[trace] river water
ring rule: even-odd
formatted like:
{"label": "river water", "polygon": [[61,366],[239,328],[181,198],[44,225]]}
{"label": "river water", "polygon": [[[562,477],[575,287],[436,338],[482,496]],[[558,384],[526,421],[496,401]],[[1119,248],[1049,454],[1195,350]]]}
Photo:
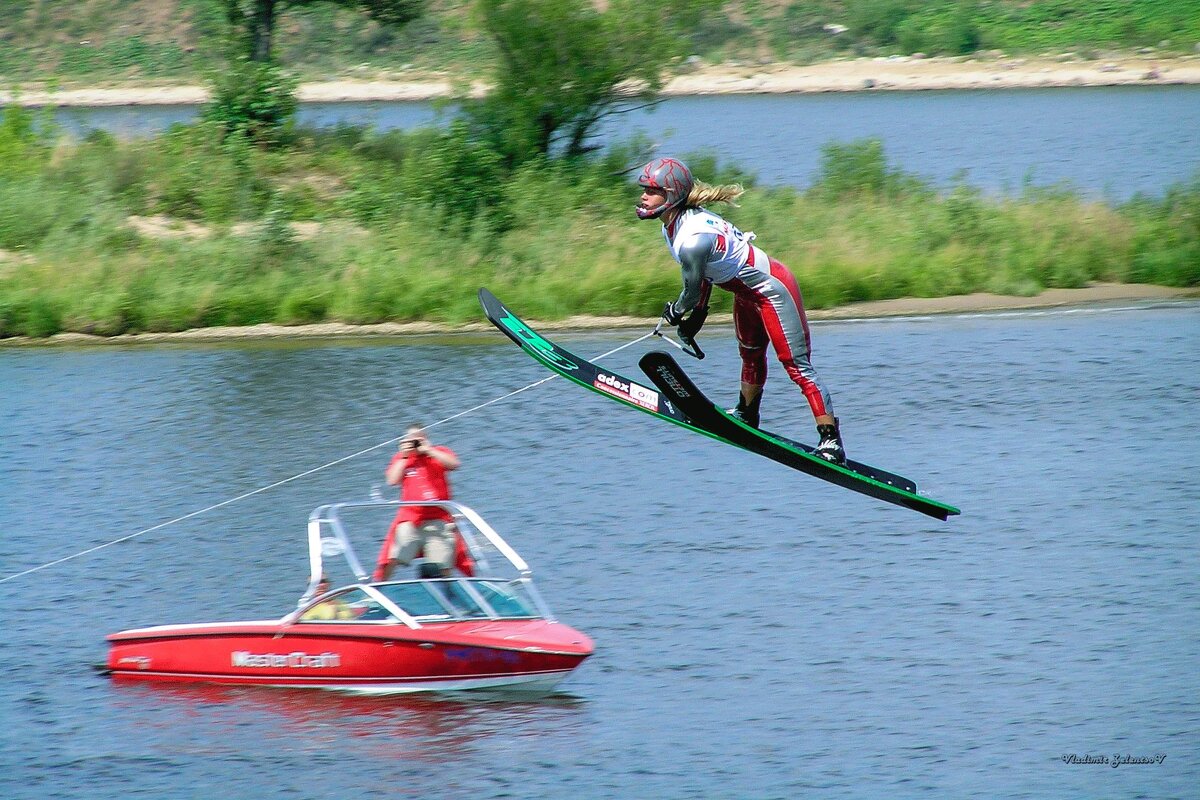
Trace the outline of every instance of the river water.
{"label": "river water", "polygon": [[[945,186],[959,180],[991,192],[1017,193],[1027,184],[1038,186],[1066,183],[1092,196],[1123,200],[1138,192],[1154,194],[1200,173],[1200,85],[1047,89],[710,96],[671,98],[656,108],[613,117],[601,130],[600,143],[611,143],[639,133],[665,153],[712,153],[755,174],[765,183],[808,187],[818,173],[821,145],[870,137],[882,138],[890,164]],[[369,124],[383,130],[431,124],[440,119],[431,103],[339,103],[303,105],[298,118],[305,125]],[[75,133],[96,127],[126,136],[150,133],[197,116],[196,106],[133,107],[58,110],[57,117],[64,128]]]}
{"label": "river water", "polygon": [[[837,488],[618,406],[559,379],[430,429],[464,459],[454,481],[459,499],[478,510],[532,562],[544,595],[563,620],[593,636],[598,650],[550,699],[357,698],[301,691],[117,685],[91,668],[105,657],[104,633],[146,624],[278,617],[291,608],[307,578],[303,522],[318,503],[364,497],[382,478],[385,448],[174,525],[0,584],[0,798],[408,797],[623,798],[1193,797],[1200,782],[1200,589],[1198,585],[1200,302],[1180,303],[815,324],[813,341],[854,457],[912,476],[929,495],[962,507],[963,515],[944,523]],[[116,539],[391,439],[412,419],[434,423],[545,377],[539,367],[497,333],[386,341],[0,349],[0,578]],[[705,329],[707,360],[686,365],[699,383],[731,399],[738,363],[731,330]],[[774,375],[767,389],[763,424],[813,440],[799,392]],[[580,354],[601,354],[634,337],[629,330],[558,336]],[[1064,761],[1117,755],[1162,761],[1115,767]],[[631,377],[644,343],[604,360]]]}

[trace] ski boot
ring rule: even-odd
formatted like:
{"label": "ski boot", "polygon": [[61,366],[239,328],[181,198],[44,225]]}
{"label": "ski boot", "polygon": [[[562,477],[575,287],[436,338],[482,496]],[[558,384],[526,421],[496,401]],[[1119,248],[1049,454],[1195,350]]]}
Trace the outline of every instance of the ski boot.
{"label": "ski boot", "polygon": [[817,428],[820,440],[814,451],[815,455],[834,464],[844,465],[846,461],[845,449],[841,438],[838,421],[835,417],[833,425],[818,425]]}
{"label": "ski boot", "polygon": [[759,427],[760,418],[759,411],[762,396],[761,391],[748,405],[743,396],[739,394],[738,402],[736,407],[726,410],[729,414],[747,425],[756,429]]}

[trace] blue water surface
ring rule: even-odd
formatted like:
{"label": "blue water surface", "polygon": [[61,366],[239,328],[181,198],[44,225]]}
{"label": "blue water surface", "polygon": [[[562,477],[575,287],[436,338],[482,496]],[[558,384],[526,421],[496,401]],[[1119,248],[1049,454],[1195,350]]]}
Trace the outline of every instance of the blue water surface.
{"label": "blue water surface", "polygon": [[[750,172],[766,184],[808,187],[817,175],[823,145],[872,137],[881,138],[890,164],[946,187],[961,181],[989,192],[1015,194],[1031,187],[1067,185],[1090,196],[1126,200],[1137,192],[1159,195],[1169,186],[1200,177],[1200,86],[1140,86],[1036,89],[672,97],[654,108],[613,116],[600,126],[598,144],[612,144],[639,135],[663,154],[709,153]],[[385,130],[443,123],[453,115],[453,108],[439,113],[429,102],[308,103],[300,108],[299,122],[309,126],[363,125]],[[95,127],[126,136],[149,134],[197,116],[196,106],[131,106],[93,109],[63,108],[55,115],[65,129],[78,133]]]}
{"label": "blue water surface", "polygon": [[[547,376],[500,334],[278,345],[158,345],[0,350],[0,724],[0,797],[13,798],[401,797],[750,798],[824,797],[1188,798],[1199,784],[1200,592],[1197,588],[1200,445],[1195,410],[1200,391],[1200,304],[1195,303],[814,324],[815,362],[830,385],[852,455],[913,477],[930,496],[961,506],[964,514],[944,523],[846,491],[642,415],[558,379],[439,425],[443,420]],[[381,481],[389,450],[381,449],[117,545],[102,545],[389,440],[417,419],[464,459],[454,487],[527,557],[558,616],[595,638],[598,651],[552,697],[536,700],[405,697],[368,698],[270,689],[115,684],[91,668],[105,658],[105,633],[147,624],[281,617],[306,584],[305,516],[319,502],[364,498]],[[699,384],[732,401],[738,365],[732,330],[705,328],[706,361],[686,364]],[[778,374],[768,383],[763,424],[811,441],[815,433],[801,394]],[[593,356],[634,338],[628,330],[560,336],[570,349]],[[604,363],[632,377],[645,343],[610,356]],[[1077,762],[1119,754],[1162,762],[1116,766]],[[15,573],[99,546],[97,550],[15,579]]]}

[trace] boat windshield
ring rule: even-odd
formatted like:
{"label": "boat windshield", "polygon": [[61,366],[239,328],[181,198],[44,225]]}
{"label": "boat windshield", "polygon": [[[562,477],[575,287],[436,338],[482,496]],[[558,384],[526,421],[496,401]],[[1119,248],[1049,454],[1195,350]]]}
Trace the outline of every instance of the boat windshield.
{"label": "boat windshield", "polygon": [[535,618],[540,616],[535,610],[535,604],[525,593],[523,583],[478,579],[435,579],[376,585],[376,589],[419,622],[428,622],[473,619],[494,619]]}
{"label": "boat windshield", "polygon": [[499,616],[515,618],[540,616],[535,610],[537,606],[527,593],[525,583],[520,581],[505,582],[495,581],[475,581],[473,586],[482,596],[485,602],[495,610]]}
{"label": "boat windshield", "polygon": [[361,589],[356,588],[340,592],[308,607],[298,619],[303,622],[348,622],[361,621],[374,622],[392,620],[393,614],[384,605]]}

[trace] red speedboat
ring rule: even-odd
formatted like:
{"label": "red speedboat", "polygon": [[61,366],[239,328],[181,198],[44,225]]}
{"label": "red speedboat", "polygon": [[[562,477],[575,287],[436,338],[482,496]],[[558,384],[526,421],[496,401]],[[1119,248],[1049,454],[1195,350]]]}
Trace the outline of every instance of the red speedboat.
{"label": "red speedboat", "polygon": [[[594,651],[589,637],[555,619],[534,586],[529,566],[476,512],[455,502],[435,503],[452,514],[474,575],[373,582],[356,556],[342,519],[345,511],[394,510],[403,503],[393,501],[326,504],[310,514],[308,528],[311,581],[295,610],[278,620],[155,626],[111,634],[107,670],[117,679],[321,688],[378,693],[480,689],[545,691],[555,686]],[[317,594],[326,570],[325,559],[342,555],[358,582]]]}

